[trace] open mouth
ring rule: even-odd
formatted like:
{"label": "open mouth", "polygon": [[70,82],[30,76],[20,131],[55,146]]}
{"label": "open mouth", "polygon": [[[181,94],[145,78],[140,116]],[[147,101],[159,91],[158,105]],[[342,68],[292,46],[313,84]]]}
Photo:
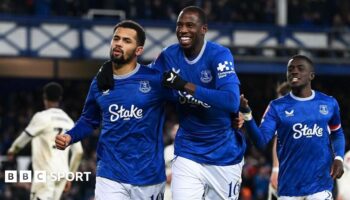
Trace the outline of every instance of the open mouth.
{"label": "open mouth", "polygon": [[299,78],[295,77],[291,78],[290,82],[291,80],[291,83],[295,83],[299,81]]}
{"label": "open mouth", "polygon": [[186,36],[181,36],[180,38],[179,36],[179,41],[181,44],[182,45],[187,45],[191,44],[191,38]]}
{"label": "open mouth", "polygon": [[113,52],[114,57],[115,56],[119,56],[123,54],[123,51],[120,49],[114,49]]}

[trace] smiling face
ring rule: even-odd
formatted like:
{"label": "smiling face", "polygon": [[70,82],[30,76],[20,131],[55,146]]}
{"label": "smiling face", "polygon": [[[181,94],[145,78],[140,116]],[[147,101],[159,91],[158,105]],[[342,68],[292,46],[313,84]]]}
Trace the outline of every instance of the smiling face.
{"label": "smiling face", "polygon": [[307,61],[306,59],[300,58],[293,58],[289,60],[287,67],[287,80],[289,85],[291,86],[292,90],[299,90],[310,89],[311,91],[311,82],[314,78],[314,70],[312,64]]}
{"label": "smiling face", "polygon": [[193,11],[187,11],[185,10],[180,13],[178,18],[177,20],[176,33],[180,46],[184,49],[185,53],[194,55],[193,54],[197,55],[200,51],[204,41],[204,37],[206,32],[207,32],[207,25],[202,22],[200,18],[198,13]]}
{"label": "smiling face", "polygon": [[138,46],[137,41],[137,33],[134,29],[128,28],[118,27],[115,31],[112,38],[110,48],[110,57],[113,62],[118,65],[122,64],[131,63],[129,62],[134,61],[136,62],[136,57],[142,54],[142,46]]}

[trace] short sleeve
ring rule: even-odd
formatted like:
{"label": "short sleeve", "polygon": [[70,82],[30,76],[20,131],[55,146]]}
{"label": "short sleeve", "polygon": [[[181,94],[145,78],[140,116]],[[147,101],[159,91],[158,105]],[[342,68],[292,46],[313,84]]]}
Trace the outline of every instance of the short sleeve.
{"label": "short sleeve", "polygon": [[45,129],[48,125],[48,120],[50,120],[46,117],[45,117],[43,112],[37,112],[32,118],[30,122],[26,128],[25,129],[26,133],[33,137],[39,135],[40,132]]}

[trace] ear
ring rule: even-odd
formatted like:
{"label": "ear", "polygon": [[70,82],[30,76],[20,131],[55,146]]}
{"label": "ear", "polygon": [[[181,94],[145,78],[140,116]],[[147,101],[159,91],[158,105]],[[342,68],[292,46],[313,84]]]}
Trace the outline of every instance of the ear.
{"label": "ear", "polygon": [[143,50],[143,46],[139,46],[137,47],[135,52],[136,56],[140,56],[143,52],[144,48]]}
{"label": "ear", "polygon": [[316,73],[312,72],[310,74],[310,80],[313,80],[315,78],[315,74]]}
{"label": "ear", "polygon": [[207,30],[208,32],[208,26],[209,25],[206,24],[202,25],[201,30],[201,32],[203,35],[206,34]]}

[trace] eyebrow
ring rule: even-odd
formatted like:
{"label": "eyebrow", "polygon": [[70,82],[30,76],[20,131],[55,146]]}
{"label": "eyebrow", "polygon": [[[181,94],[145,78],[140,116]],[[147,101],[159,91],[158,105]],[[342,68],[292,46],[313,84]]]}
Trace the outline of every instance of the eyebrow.
{"label": "eyebrow", "polygon": [[113,35],[113,38],[120,37],[122,39],[128,39],[133,40],[132,37],[128,37],[127,35],[127,37],[123,37],[118,35]]}

